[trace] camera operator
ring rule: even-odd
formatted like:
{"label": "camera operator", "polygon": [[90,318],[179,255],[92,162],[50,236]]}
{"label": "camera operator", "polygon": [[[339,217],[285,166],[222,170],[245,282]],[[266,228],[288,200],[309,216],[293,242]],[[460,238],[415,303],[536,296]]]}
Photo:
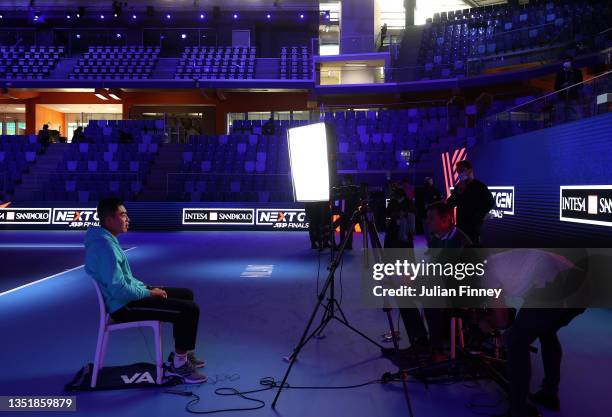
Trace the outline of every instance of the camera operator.
{"label": "camera operator", "polygon": [[448,205],[457,208],[457,225],[470,239],[475,246],[479,246],[482,226],[486,216],[494,206],[494,200],[492,194],[484,183],[474,178],[474,174],[472,165],[468,160],[463,160],[456,164],[457,172],[459,176],[459,182],[454,189],[451,195],[447,200]]}
{"label": "camera operator", "polygon": [[[508,376],[510,389],[509,410],[503,417],[533,417],[540,416],[538,409],[527,402],[528,398],[550,410],[559,411],[560,405],[558,394],[562,348],[557,335],[558,331],[569,324],[573,319],[584,312],[586,308],[565,308],[571,295],[578,294],[585,283],[586,259],[579,256],[578,262],[574,263],[559,254],[537,249],[516,249],[494,255],[488,258],[488,272],[484,282],[490,288],[502,288],[506,297],[521,297],[525,302],[505,335],[508,352]],[[544,376],[540,391],[529,395],[529,390],[531,375],[530,346],[536,339],[540,339]],[[489,306],[493,308],[489,323],[495,328],[507,327],[512,321],[503,297],[489,300]],[[583,300],[575,305],[585,305]]]}
{"label": "camera operator", "polygon": [[[444,308],[425,308],[425,315],[427,322],[427,331],[419,311],[416,307],[412,308],[401,308],[400,313],[411,344],[410,354],[414,355],[429,354],[432,362],[448,359],[444,352],[449,334],[450,322],[449,310]],[[443,263],[451,257],[450,251],[470,247],[472,243],[467,235],[455,226],[453,219],[453,209],[444,202],[440,201],[429,206],[427,210],[427,223],[429,228],[434,236],[432,240],[432,248],[440,249],[435,261]],[[383,349],[383,354],[388,353]]]}

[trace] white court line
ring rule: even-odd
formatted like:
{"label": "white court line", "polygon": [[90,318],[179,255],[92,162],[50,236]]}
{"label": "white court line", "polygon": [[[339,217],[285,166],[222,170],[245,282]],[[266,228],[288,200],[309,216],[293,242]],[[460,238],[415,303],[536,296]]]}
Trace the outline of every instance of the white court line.
{"label": "white court line", "polygon": [[[64,274],[84,267],[84,264],[58,273],[45,277],[36,281],[11,289],[4,292],[0,293],[0,297],[16,291],[25,288],[42,282],[59,276]],[[125,253],[138,247],[132,247],[124,250]]]}
{"label": "white court line", "polygon": [[34,249],[45,248],[84,248],[84,244],[26,244],[0,244],[0,248],[30,248]]}

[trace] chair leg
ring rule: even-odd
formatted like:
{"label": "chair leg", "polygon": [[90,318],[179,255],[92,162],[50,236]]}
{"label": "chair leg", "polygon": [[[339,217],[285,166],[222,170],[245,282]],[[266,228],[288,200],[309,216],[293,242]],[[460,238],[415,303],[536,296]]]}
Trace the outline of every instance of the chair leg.
{"label": "chair leg", "polygon": [[163,375],[163,359],[162,346],[163,348],[162,339],[161,323],[159,323],[153,328],[154,332],[156,351],[156,359],[157,375],[156,382],[158,385],[162,385]]}
{"label": "chair leg", "polygon": [[457,319],[454,317],[452,318],[451,319],[451,324],[450,345],[450,359],[455,359],[456,357],[456,323]]}
{"label": "chair leg", "polygon": [[458,319],[458,323],[459,329],[458,328],[459,333],[460,343],[461,348],[464,348],[465,346],[463,327],[463,321],[460,317],[460,319]]}
{"label": "chair leg", "polygon": [[104,334],[102,345],[102,349],[99,364],[99,368],[100,370],[103,366],[104,361],[107,351],[107,347],[110,334],[107,330]]}
{"label": "chair leg", "polygon": [[101,360],[100,361],[102,351],[102,347],[104,340],[105,331],[101,330],[98,335],[96,349],[93,366],[93,371],[91,381],[91,385],[90,383],[91,388],[95,388],[97,383],[98,372],[100,368],[100,364]]}

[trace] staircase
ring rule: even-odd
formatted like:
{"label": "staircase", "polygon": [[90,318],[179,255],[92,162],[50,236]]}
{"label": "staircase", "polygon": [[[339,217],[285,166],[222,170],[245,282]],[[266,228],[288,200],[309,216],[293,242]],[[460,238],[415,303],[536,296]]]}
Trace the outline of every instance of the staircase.
{"label": "staircase", "polygon": [[13,201],[36,201],[44,199],[40,195],[41,188],[52,178],[52,174],[56,172],[58,163],[63,160],[64,153],[67,151],[70,145],[63,143],[56,143],[49,146],[44,154],[39,156],[34,164],[30,168],[29,173],[23,176],[21,184],[16,187],[13,197]]}
{"label": "staircase", "polygon": [[168,173],[176,173],[180,172],[183,160],[183,153],[185,145],[181,144],[165,144],[160,147],[159,153],[157,157],[150,173],[146,178],[142,193],[137,199],[141,201],[162,201],[167,199],[167,191],[173,190],[167,190],[169,179]]}
{"label": "staircase", "polygon": [[257,58],[256,61],[254,79],[279,79],[280,73],[280,58]]}
{"label": "staircase", "polygon": [[424,27],[422,26],[413,26],[406,28],[400,47],[399,58],[395,65],[399,69],[395,71],[394,77],[394,81],[413,81],[415,76],[415,68],[418,64],[418,59]]}
{"label": "staircase", "polygon": [[159,58],[157,63],[151,74],[151,79],[174,79],[175,72],[177,67],[179,63],[179,58]]}
{"label": "staircase", "polygon": [[69,75],[78,62],[78,58],[64,58],[60,59],[57,65],[50,73],[49,78],[52,79],[61,79],[65,80],[69,78]]}

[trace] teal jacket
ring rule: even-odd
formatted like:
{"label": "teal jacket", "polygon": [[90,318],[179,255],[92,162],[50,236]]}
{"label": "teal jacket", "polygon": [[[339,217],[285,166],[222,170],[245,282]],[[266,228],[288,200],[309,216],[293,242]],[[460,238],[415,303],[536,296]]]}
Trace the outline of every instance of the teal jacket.
{"label": "teal jacket", "polygon": [[126,256],[116,237],[102,227],[89,227],[86,233],[85,240],[86,253],[85,258],[85,271],[98,282],[109,313],[115,312],[131,301],[138,300],[149,296],[150,292],[143,283],[133,276]]}

